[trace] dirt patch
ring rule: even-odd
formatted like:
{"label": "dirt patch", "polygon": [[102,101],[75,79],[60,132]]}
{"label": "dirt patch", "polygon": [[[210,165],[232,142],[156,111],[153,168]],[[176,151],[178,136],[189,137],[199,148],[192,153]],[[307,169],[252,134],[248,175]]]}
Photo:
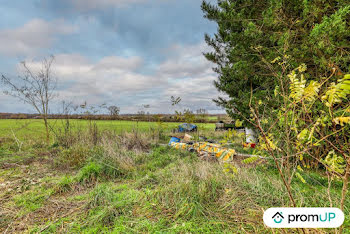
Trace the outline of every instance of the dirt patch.
{"label": "dirt patch", "polygon": [[4,144],[12,143],[16,141],[15,140],[11,138],[5,137],[0,137],[0,146]]}
{"label": "dirt patch", "polygon": [[[81,201],[67,201],[65,197],[55,197],[46,201],[44,205],[40,208],[33,212],[31,212],[19,218],[15,219],[11,223],[7,222],[8,223],[7,230],[8,233],[13,233],[24,232],[31,228],[35,226],[42,226],[38,232],[41,232],[48,228],[50,224],[54,223],[58,221],[62,218],[69,216],[73,216],[74,213],[79,213],[79,211],[85,207],[85,203]],[[8,216],[8,220],[12,217]],[[7,231],[5,230],[0,230],[1,231]]]}
{"label": "dirt patch", "polygon": [[[1,174],[0,179],[0,233],[13,233],[24,232],[34,225],[39,224],[43,224],[49,220],[49,221],[61,216],[80,205],[79,202],[67,202],[64,197],[58,201],[58,199],[50,198],[38,209],[23,216],[19,216],[20,209],[15,205],[14,201],[15,197],[21,196],[30,191],[34,191],[40,188],[49,188],[53,186],[51,179],[55,177],[58,173],[51,170],[50,165],[51,160],[44,160],[40,156],[39,158],[31,157],[27,159],[12,163],[2,163],[0,169]],[[48,180],[44,178],[50,178]]]}

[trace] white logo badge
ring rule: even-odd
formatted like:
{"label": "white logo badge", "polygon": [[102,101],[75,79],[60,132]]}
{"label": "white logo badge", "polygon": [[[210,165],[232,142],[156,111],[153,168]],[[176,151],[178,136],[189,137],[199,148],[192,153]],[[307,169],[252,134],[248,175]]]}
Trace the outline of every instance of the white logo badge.
{"label": "white logo badge", "polygon": [[270,208],[265,211],[263,218],[265,225],[272,228],[335,228],[339,227],[343,224],[344,220],[344,213],[340,209],[336,208],[293,208],[278,207],[274,208]]}

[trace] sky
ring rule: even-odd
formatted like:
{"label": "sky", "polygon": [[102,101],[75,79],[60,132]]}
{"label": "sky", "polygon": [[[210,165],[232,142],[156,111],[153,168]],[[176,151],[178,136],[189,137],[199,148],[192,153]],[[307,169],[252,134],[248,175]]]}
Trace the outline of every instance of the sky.
{"label": "sky", "polygon": [[[84,103],[95,106],[103,104],[120,106],[121,113],[135,113],[143,109],[143,105],[151,105],[146,111],[153,113],[173,113],[175,108],[171,106],[170,96],[182,97],[181,105],[177,108],[196,110],[203,107],[211,113],[219,113],[223,111],[213,103],[212,99],[220,95],[212,83],[218,77],[212,70],[213,64],[206,60],[202,53],[211,50],[204,41],[204,34],[214,35],[218,26],[203,17],[203,13],[200,8],[201,0],[37,0],[0,0],[0,74],[14,78],[23,73],[19,62],[24,61],[35,71],[42,59],[51,55],[55,56],[52,70],[57,82],[57,96],[51,105],[50,110],[53,114],[58,112],[61,101],[71,102],[77,105]],[[0,96],[0,112],[25,113],[33,113],[33,108],[2,92]],[[1,83],[0,90],[4,92],[5,88]]]}

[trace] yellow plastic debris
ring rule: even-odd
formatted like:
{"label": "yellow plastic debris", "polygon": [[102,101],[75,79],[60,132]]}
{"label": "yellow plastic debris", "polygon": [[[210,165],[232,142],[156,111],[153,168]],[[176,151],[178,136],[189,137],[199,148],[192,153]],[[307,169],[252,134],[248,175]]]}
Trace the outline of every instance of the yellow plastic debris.
{"label": "yellow plastic debris", "polygon": [[181,143],[173,142],[171,146],[177,149],[186,149],[192,148],[198,152],[198,153],[202,151],[207,152],[211,154],[213,154],[219,159],[226,162],[232,160],[233,156],[235,155],[235,151],[234,149],[230,149],[223,147],[219,144],[213,144],[205,142],[198,142],[191,145],[185,143]]}

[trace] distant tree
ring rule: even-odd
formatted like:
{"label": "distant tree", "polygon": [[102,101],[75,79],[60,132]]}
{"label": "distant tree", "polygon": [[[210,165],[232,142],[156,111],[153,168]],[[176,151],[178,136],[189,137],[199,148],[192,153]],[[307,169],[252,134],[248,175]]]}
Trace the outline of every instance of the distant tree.
{"label": "distant tree", "polygon": [[149,117],[150,113],[149,111],[145,111],[151,108],[151,105],[149,104],[145,104],[141,106],[143,107],[142,108],[145,113],[148,117],[148,121],[149,120],[151,119]]}
{"label": "distant tree", "polygon": [[208,113],[206,109],[202,108],[196,110],[196,114],[201,115],[207,115]]}
{"label": "distant tree", "polygon": [[196,110],[196,114],[201,118],[203,119],[201,120],[205,120],[206,116],[207,118],[208,112],[206,109],[202,108]]}
{"label": "distant tree", "polygon": [[111,116],[118,116],[120,112],[120,108],[116,106],[110,106],[109,105],[108,110]]}
{"label": "distant tree", "polygon": [[137,112],[137,114],[142,116],[146,114],[146,112],[142,110],[141,110]]}
{"label": "distant tree", "polygon": [[49,58],[45,58],[41,63],[40,68],[36,69],[28,65],[25,61],[21,62],[21,66],[23,69],[23,74],[19,76],[11,78],[2,74],[1,79],[2,82],[7,89],[3,92],[6,94],[14,97],[32,106],[35,110],[40,115],[44,122],[46,133],[46,140],[48,144],[50,137],[49,130],[48,117],[49,109],[49,105],[52,99],[56,96],[54,91],[55,91],[57,80],[52,74],[52,65],[54,60],[54,56],[50,56]]}
{"label": "distant tree", "polygon": [[195,120],[195,116],[193,112],[194,111],[192,111],[189,109],[185,109],[183,112],[183,118],[186,122],[187,123],[193,123]]}

